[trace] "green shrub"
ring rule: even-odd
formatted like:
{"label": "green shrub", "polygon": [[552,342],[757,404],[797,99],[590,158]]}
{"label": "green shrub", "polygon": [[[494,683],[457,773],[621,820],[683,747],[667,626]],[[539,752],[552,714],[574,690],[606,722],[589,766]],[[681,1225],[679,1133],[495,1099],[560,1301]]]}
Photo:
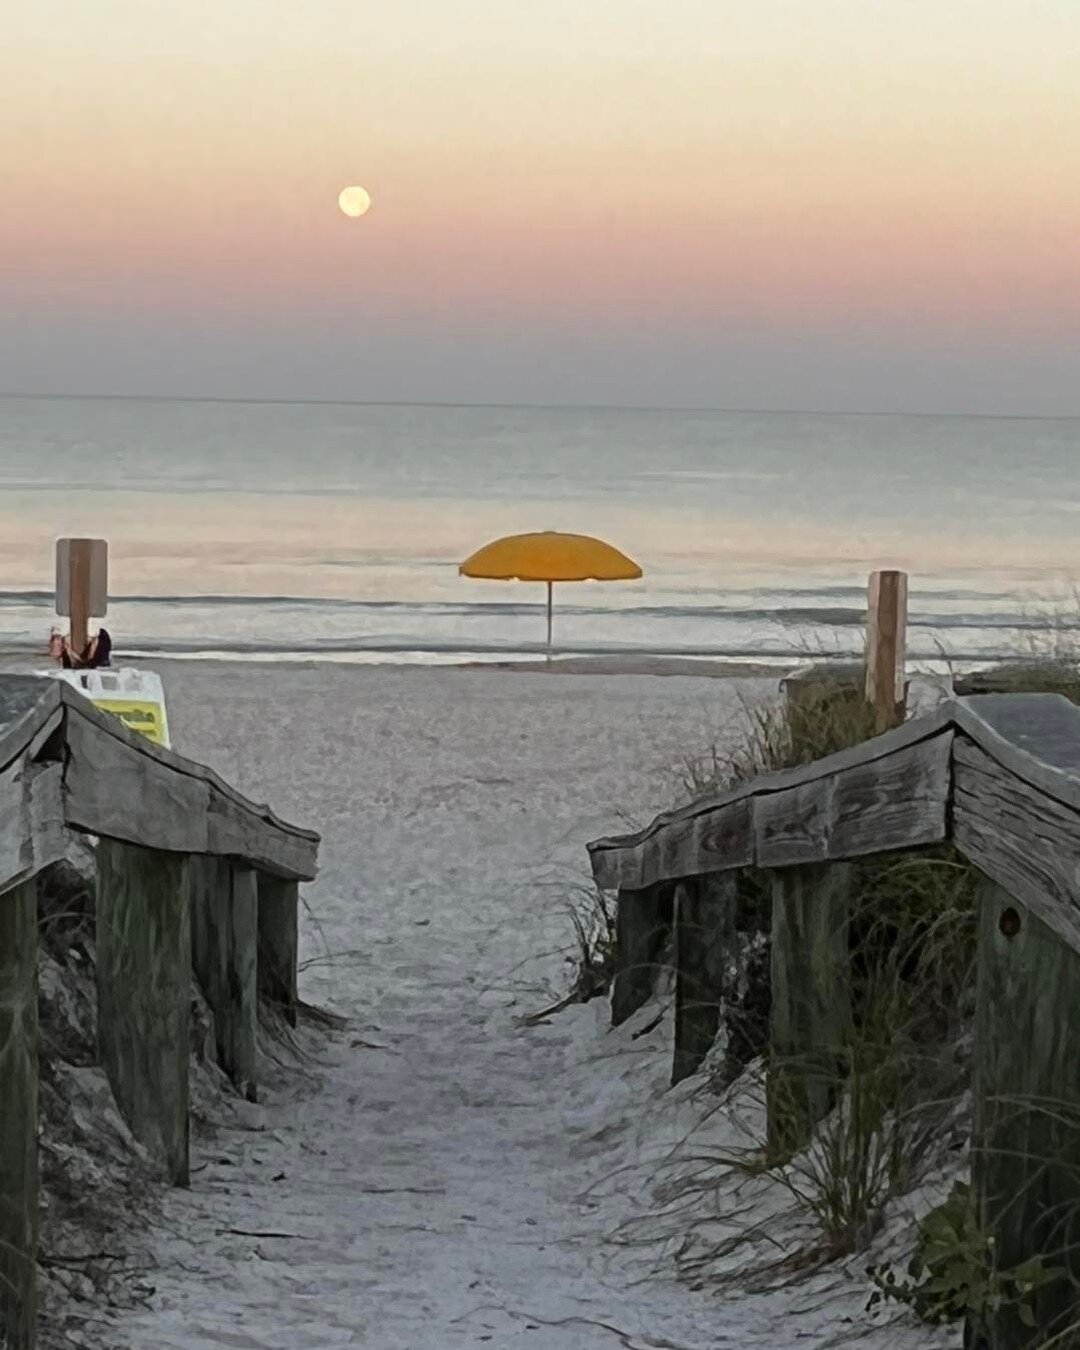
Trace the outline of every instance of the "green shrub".
{"label": "green shrub", "polygon": [[887,1266],[872,1266],[867,1270],[875,1289],[868,1301],[868,1310],[890,1299],[908,1306],[923,1320],[936,1325],[966,1318],[978,1323],[1007,1305],[1012,1305],[1021,1322],[1032,1329],[1037,1324],[1031,1301],[1033,1293],[1065,1275],[1064,1269],[1045,1265],[1040,1255],[1006,1271],[995,1267],[993,1239],[979,1224],[970,1185],[957,1182],[945,1202],[929,1212],[919,1224],[915,1249],[903,1277]]}

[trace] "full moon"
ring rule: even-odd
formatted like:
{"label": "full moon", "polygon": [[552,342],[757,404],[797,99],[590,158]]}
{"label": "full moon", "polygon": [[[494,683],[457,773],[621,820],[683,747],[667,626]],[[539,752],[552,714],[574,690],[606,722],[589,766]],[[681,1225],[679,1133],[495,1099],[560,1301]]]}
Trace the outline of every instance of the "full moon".
{"label": "full moon", "polygon": [[369,194],[363,187],[354,185],[344,188],[339,195],[338,204],[341,211],[348,217],[357,218],[367,213],[371,205],[371,198]]}

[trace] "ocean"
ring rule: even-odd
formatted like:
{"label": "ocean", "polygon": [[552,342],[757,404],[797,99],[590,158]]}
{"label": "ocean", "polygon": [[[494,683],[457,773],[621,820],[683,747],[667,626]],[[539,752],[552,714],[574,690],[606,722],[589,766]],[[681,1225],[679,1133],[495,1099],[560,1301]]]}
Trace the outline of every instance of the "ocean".
{"label": "ocean", "polygon": [[120,654],[422,662],[528,659],[545,647],[544,588],[535,584],[467,581],[456,564],[491,537],[524,530],[558,529],[600,534],[636,559],[645,571],[639,582],[557,586],[554,644],[564,654],[643,654],[752,660],[859,654],[867,574],[876,566],[901,566],[911,576],[909,654],[925,668],[978,663],[1007,653],[1044,654],[1080,640],[1080,605],[1073,588],[1080,566],[1080,419],[1014,419],[619,409],[371,405],[141,399],[0,397],[0,646],[44,650],[53,616],[54,540],[61,535],[101,535],[110,545],[109,629]]}

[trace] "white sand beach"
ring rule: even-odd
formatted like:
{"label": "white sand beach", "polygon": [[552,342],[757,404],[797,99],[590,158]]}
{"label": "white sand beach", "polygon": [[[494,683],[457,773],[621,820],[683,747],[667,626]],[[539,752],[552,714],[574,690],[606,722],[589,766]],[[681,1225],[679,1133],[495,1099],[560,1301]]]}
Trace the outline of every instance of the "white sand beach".
{"label": "white sand beach", "polygon": [[[743,699],[767,696],[775,681],[632,676],[583,677],[485,671],[183,663],[163,666],[175,742],[290,818],[323,831],[321,876],[305,893],[302,995],[347,1017],[346,1029],[303,1044],[322,1048],[308,1078],[284,1068],[271,1076],[260,1103],[243,1109],[246,1126],[196,1130],[191,1191],[169,1192],[155,1237],[154,1293],[145,1310],[124,1314],[108,1344],[138,1350],[328,1350],[341,1346],[418,1350],[479,1345],[555,1350],[826,1346],[849,1334],[866,1301],[865,1255],[774,1294],[750,1296],[676,1281],[671,1257],[680,1235],[662,1244],[629,1242],[626,1224],[649,1214],[658,1159],[700,1118],[721,1133],[732,1128],[696,1078],[668,1092],[670,1018],[654,1006],[613,1034],[602,999],[525,1028],[515,1020],[565,990],[566,894],[586,878],[586,840],[643,821],[672,803],[673,769],[734,729]],[[886,1325],[858,1342],[877,1347],[951,1345],[948,1334]],[[776,1199],[726,1193],[708,1203],[746,1207],[755,1223]],[[646,1220],[634,1237],[664,1235]]]}

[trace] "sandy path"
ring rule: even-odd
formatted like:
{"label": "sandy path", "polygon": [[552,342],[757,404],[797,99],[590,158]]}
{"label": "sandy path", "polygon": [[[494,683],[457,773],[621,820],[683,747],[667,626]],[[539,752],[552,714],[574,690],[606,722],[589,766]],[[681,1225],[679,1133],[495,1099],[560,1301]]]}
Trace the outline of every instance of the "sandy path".
{"label": "sandy path", "polygon": [[[197,1144],[193,1190],[169,1196],[154,1307],[123,1325],[130,1344],[142,1350],[324,1350],[349,1344],[399,1350],[528,1344],[533,1350],[772,1345],[819,1344],[814,1325],[778,1323],[782,1310],[755,1299],[732,1305],[661,1279],[636,1286],[602,1239],[642,1195],[635,1181],[601,1200],[586,1189],[632,1157],[640,1115],[632,1093],[663,1082],[663,1059],[598,1058],[606,1044],[604,1010],[598,1003],[531,1030],[516,1027],[514,1016],[545,1001],[544,977],[559,979],[559,958],[534,959],[566,939],[558,898],[583,867],[583,842],[614,825],[618,806],[644,817],[668,802],[667,768],[737,714],[736,687],[721,681],[291,667],[267,670],[176,666],[166,673],[179,748],[207,760],[291,817],[324,830],[324,871],[308,894],[324,935],[308,924],[304,954],[353,953],[307,969],[303,993],[349,1014],[351,1027],[327,1048],[328,1069],[301,1100],[278,1088],[255,1113],[259,1132],[228,1130]],[[244,1237],[222,1229],[288,1236]]]}

